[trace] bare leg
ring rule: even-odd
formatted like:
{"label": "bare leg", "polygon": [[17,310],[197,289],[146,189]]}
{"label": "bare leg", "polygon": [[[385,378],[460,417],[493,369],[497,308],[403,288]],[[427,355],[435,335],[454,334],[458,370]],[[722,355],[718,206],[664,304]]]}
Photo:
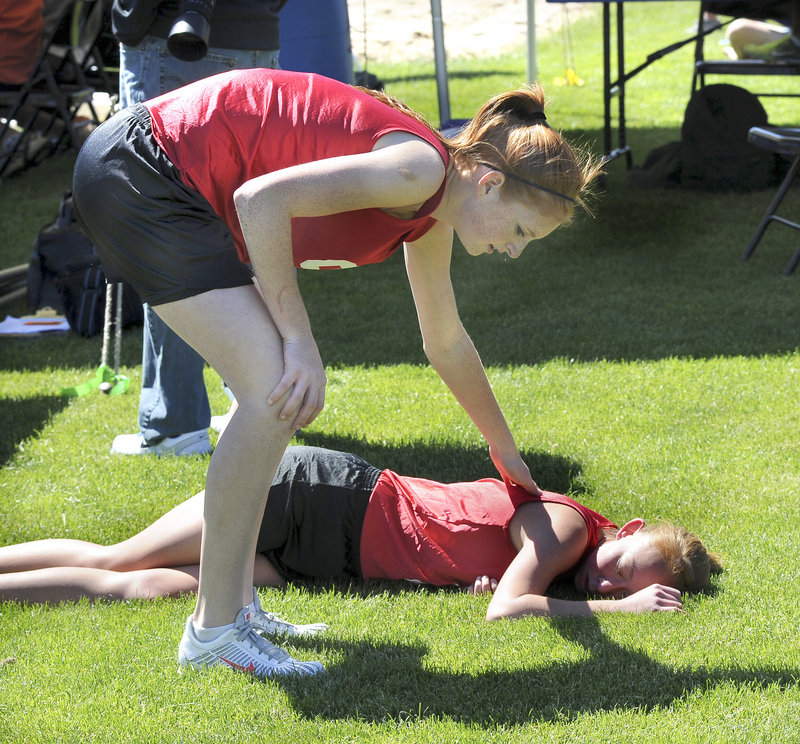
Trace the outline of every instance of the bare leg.
{"label": "bare leg", "polygon": [[26,603],[55,603],[68,600],[107,598],[116,600],[149,599],[160,596],[173,596],[196,591],[199,565],[170,568],[156,568],[123,572],[105,569],[78,567],[52,567],[14,573],[0,574],[0,601],[16,601]]}
{"label": "bare leg", "polygon": [[281,457],[293,433],[291,423],[279,419],[280,404],[272,407],[266,405],[267,396],[277,383],[283,371],[283,344],[265,305],[254,286],[216,290],[155,308],[162,319],[198,351],[229,385],[239,405],[213,453],[207,475],[198,597],[194,618],[195,627],[208,628],[233,623],[240,609],[252,600],[253,560],[258,531],[269,488]]}
{"label": "bare leg", "polygon": [[786,35],[786,28],[778,25],[751,19],[740,18],[731,22],[726,31],[726,36],[737,57],[741,59],[746,57],[744,50],[745,45],[760,45],[779,40]]}
{"label": "bare leg", "polygon": [[122,542],[108,546],[83,541],[67,539],[47,539],[0,547],[0,573],[18,572],[51,567],[79,567],[128,571],[140,569],[181,566],[199,563],[204,496],[202,492],[175,507],[141,532]]}
{"label": "bare leg", "polygon": [[[0,601],[15,601],[25,603],[53,603],[84,598],[93,599],[103,598],[113,600],[148,599],[191,593],[197,591],[199,564],[192,565],[126,570],[118,570],[78,566],[57,566],[0,574]],[[285,583],[275,569],[264,556],[256,555],[255,583],[259,586],[281,586]],[[80,542],[55,540],[42,542]],[[199,530],[197,554],[199,558]]]}

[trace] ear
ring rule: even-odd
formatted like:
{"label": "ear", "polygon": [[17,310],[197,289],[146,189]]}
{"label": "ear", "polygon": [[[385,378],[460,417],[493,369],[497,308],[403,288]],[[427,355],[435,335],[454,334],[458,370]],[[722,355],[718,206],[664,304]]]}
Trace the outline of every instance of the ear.
{"label": "ear", "polygon": [[645,525],[644,519],[636,518],[624,524],[617,534],[617,539],[632,536],[641,530]]}
{"label": "ear", "polygon": [[494,189],[499,189],[505,182],[506,178],[504,174],[499,171],[489,169],[479,178],[477,184],[479,197],[489,194]]}

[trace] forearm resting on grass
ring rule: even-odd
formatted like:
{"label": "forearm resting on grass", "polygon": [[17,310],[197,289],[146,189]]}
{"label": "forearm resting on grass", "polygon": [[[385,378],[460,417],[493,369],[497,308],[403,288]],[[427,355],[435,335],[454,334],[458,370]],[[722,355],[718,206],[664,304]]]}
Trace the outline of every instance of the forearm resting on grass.
{"label": "forearm resting on grass", "polygon": [[503,618],[519,618],[527,616],[564,617],[589,617],[598,613],[618,612],[639,613],[662,611],[681,611],[682,607],[679,591],[670,587],[654,584],[627,597],[619,599],[563,600],[533,594],[526,594],[518,596],[506,596],[502,594],[494,594],[487,610],[487,620],[495,620]]}

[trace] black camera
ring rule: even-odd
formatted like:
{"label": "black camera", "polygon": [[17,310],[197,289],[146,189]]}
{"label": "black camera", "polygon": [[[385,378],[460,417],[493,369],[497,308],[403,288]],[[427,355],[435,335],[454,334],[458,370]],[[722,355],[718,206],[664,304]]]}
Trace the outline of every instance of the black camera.
{"label": "black camera", "polygon": [[178,15],[170,31],[167,42],[170,53],[177,58],[186,61],[196,61],[201,59],[207,54],[210,31],[210,21],[217,0],[180,0]]}

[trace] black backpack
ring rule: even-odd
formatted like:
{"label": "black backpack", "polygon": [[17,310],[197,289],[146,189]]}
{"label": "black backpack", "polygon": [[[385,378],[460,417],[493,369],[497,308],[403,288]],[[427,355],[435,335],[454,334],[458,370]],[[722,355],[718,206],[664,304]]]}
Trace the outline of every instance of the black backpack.
{"label": "black backpack", "polygon": [[[106,280],[101,263],[92,243],[79,227],[74,211],[71,193],[67,191],[62,198],[56,219],[41,230],[33,246],[28,271],[27,297],[29,305],[35,309],[50,307],[65,315],[73,331],[83,336],[94,336],[103,330],[106,292]],[[130,286],[123,285],[123,327],[142,322],[143,312],[140,298]]]}
{"label": "black backpack", "polygon": [[774,154],[749,143],[747,139],[750,127],[768,125],[767,113],[758,98],[745,89],[730,84],[717,84],[702,87],[693,94],[686,108],[682,130],[683,159],[681,181],[684,186],[714,191],[748,192],[773,186],[780,182],[779,161]]}
{"label": "black backpack", "polygon": [[671,142],[654,149],[648,154],[641,167],[632,169],[629,179],[632,186],[640,188],[671,186],[680,186],[702,190],[747,192],[776,186],[784,176],[785,164],[781,157],[751,144],[746,140],[750,127],[767,125],[767,114],[757,97],[745,89],[727,84],[716,84],[703,87],[694,92],[686,108],[679,142]]}

